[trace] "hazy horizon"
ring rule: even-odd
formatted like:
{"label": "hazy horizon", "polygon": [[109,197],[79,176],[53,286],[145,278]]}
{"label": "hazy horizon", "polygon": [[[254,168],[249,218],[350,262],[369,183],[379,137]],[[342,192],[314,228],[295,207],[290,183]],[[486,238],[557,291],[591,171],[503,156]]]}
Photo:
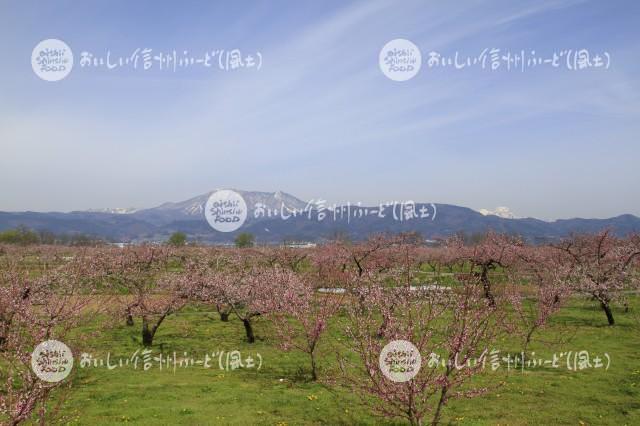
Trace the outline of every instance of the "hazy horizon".
{"label": "hazy horizon", "polygon": [[[335,206],[345,205],[349,204],[354,205],[360,202],[363,207],[374,207],[380,204],[398,202],[412,201],[416,203],[430,203],[450,205],[454,205],[461,207],[468,208],[484,215],[497,215],[506,218],[518,219],[531,218],[551,222],[558,220],[571,219],[606,219],[630,214],[634,216],[640,217],[631,213],[622,213],[611,216],[594,217],[582,216],[575,216],[550,218],[521,215],[511,209],[507,206],[497,206],[494,208],[475,208],[470,206],[458,204],[444,203],[430,200],[408,199],[387,199],[369,203],[361,203],[361,200],[341,200],[333,202],[326,202],[326,198],[320,198],[323,202],[323,206],[330,209]],[[305,199],[298,197],[294,194],[287,191],[279,190],[270,191],[268,190],[250,190],[241,188],[225,187],[227,188],[218,187],[200,194],[190,195],[182,199],[168,200],[155,205],[145,206],[96,206],[84,209],[68,210],[42,210],[38,211],[32,210],[27,210],[39,213],[60,213],[83,212],[93,211],[94,212],[105,212],[114,213],[119,210],[118,214],[125,214],[132,213],[137,211],[156,208],[166,203],[180,203],[223,189],[229,189],[244,192],[253,192],[269,194],[273,194],[280,192],[295,197],[304,202],[311,202],[318,201],[319,198]],[[26,212],[23,210],[15,210],[3,212],[16,213]],[[512,214],[514,217],[501,216],[501,214]]]}

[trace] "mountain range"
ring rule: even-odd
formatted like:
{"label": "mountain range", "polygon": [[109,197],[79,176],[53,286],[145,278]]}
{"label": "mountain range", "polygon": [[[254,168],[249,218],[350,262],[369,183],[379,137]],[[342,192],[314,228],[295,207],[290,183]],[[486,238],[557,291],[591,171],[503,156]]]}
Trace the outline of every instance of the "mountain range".
{"label": "mountain range", "polygon": [[[443,238],[459,233],[473,235],[491,230],[520,235],[531,242],[553,241],[574,233],[593,233],[608,227],[620,236],[640,231],[640,218],[627,214],[605,219],[587,219],[579,218],[547,221],[531,218],[516,218],[501,207],[494,212],[484,210],[480,212],[464,207],[446,204],[420,203],[401,205],[389,205],[382,209],[378,206],[343,206],[336,209],[316,203],[306,202],[284,192],[263,192],[235,190],[245,201],[249,210],[246,221],[237,231],[226,233],[215,231],[204,218],[204,205],[213,191],[181,202],[168,202],[156,207],[145,209],[97,209],[64,213],[58,212],[0,212],[0,231],[22,226],[37,230],[45,230],[58,234],[87,234],[118,242],[165,241],[173,232],[184,232],[190,240],[206,243],[231,243],[238,233],[248,232],[254,235],[259,243],[280,243],[284,241],[297,241],[318,242],[340,235],[356,241],[375,233],[417,232],[429,239]],[[403,211],[424,217],[406,219],[401,215]],[[262,206],[257,215],[255,206]]]}

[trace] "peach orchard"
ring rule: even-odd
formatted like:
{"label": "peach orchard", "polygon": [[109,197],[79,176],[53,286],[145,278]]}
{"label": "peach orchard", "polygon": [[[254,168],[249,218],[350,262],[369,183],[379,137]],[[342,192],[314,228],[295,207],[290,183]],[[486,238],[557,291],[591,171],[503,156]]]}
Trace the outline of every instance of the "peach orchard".
{"label": "peach orchard", "polygon": [[[453,237],[436,247],[425,246],[415,235],[377,236],[358,243],[336,241],[309,248],[264,247],[240,249],[192,246],[179,248],[155,245],[83,248],[49,246],[23,247],[0,246],[0,367],[0,383],[0,421],[15,425],[28,421],[45,421],[56,416],[56,405],[51,403],[52,396],[74,391],[69,380],[53,384],[39,380],[30,368],[31,350],[46,339],[64,340],[74,329],[90,319],[103,315],[107,326],[139,327],[140,345],[151,347],[157,332],[168,318],[190,305],[215,314],[221,322],[241,321],[248,344],[267,336],[283,351],[299,351],[306,355],[309,379],[352,390],[375,415],[404,420],[411,424],[438,423],[451,398],[478,396],[493,391],[490,385],[477,386],[473,378],[481,372],[478,365],[460,370],[454,366],[482,356],[501,335],[519,336],[523,353],[552,317],[573,297],[587,297],[603,311],[602,321],[614,327],[613,303],[625,304],[625,296],[637,291],[640,260],[640,236],[618,237],[607,231],[594,235],[580,235],[549,245],[529,245],[514,237],[491,233],[473,245]],[[443,367],[423,364],[415,377],[405,382],[394,382],[381,373],[377,360],[383,347],[392,340],[410,340],[422,354],[437,353],[444,360]],[[329,327],[336,327],[345,338],[334,341],[338,372],[322,368],[328,360],[318,356],[318,344],[330,338]],[[80,347],[92,336],[75,337],[72,345]]]}

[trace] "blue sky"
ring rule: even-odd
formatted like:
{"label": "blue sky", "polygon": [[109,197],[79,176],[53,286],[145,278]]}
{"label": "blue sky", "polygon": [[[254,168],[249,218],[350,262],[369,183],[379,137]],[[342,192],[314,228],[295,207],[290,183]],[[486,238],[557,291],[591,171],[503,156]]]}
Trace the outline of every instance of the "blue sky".
{"label": "blue sky", "polygon": [[[518,215],[550,219],[572,217],[606,217],[626,213],[640,215],[640,145],[638,138],[640,127],[640,2],[631,1],[384,1],[336,2],[294,1],[178,2],[172,5],[155,2],[105,1],[0,2],[0,35],[6,44],[0,59],[0,211],[61,211],[105,207],[150,207],[166,201],[178,201],[221,187],[288,192],[301,198],[370,203],[405,200],[458,204],[476,209],[507,206]],[[416,77],[403,83],[387,79],[377,66],[381,46],[395,38],[409,39],[419,47],[425,59],[429,51],[474,56],[486,48],[534,51],[545,57],[564,49],[586,49],[611,55],[611,68],[575,71],[545,67],[516,72],[423,67]],[[220,49],[262,53],[263,63],[261,70],[225,71],[199,68],[173,72],[81,68],[78,63],[81,50],[101,55],[129,56],[136,48],[151,48],[155,51],[187,50],[196,54]],[[31,70],[30,54],[37,43],[50,37],[64,40],[75,53],[75,67],[67,78],[58,82],[41,81]]]}

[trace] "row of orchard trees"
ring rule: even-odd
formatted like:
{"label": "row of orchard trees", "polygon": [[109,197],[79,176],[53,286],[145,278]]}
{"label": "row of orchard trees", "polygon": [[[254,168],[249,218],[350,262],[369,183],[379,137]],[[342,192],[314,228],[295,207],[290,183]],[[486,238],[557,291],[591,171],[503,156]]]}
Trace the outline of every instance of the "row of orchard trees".
{"label": "row of orchard trees", "polygon": [[[521,335],[524,354],[533,337],[573,294],[586,294],[600,305],[610,325],[615,322],[611,305],[637,289],[640,258],[640,237],[617,238],[608,232],[578,236],[554,245],[530,246],[513,237],[491,233],[473,246],[454,238],[439,247],[425,247],[413,235],[375,237],[358,244],[337,242],[310,249],[268,248],[234,249],[203,247],[173,248],[161,246],[82,249],[43,247],[25,249],[5,247],[0,253],[0,348],[1,382],[8,385],[0,391],[0,419],[15,425],[29,418],[50,416],[56,405],[44,404],[58,385],[40,382],[29,369],[31,351],[39,342],[52,338],[64,340],[75,327],[104,312],[130,326],[139,324],[142,345],[151,346],[159,328],[167,318],[189,304],[207,305],[218,312],[222,322],[235,317],[243,324],[248,343],[255,342],[258,317],[271,321],[275,340],[283,350],[296,349],[308,355],[312,379],[319,379],[318,347],[331,323],[345,338],[339,341],[338,359],[341,372],[328,380],[351,388],[379,415],[403,418],[418,425],[429,415],[436,425],[449,398],[479,395],[489,390],[473,388],[468,379],[478,373],[480,364],[469,367],[470,360],[481,358],[500,334]],[[423,366],[411,382],[397,383],[386,379],[377,366],[381,348],[393,340],[411,340],[422,354],[439,353],[443,366]]]}

